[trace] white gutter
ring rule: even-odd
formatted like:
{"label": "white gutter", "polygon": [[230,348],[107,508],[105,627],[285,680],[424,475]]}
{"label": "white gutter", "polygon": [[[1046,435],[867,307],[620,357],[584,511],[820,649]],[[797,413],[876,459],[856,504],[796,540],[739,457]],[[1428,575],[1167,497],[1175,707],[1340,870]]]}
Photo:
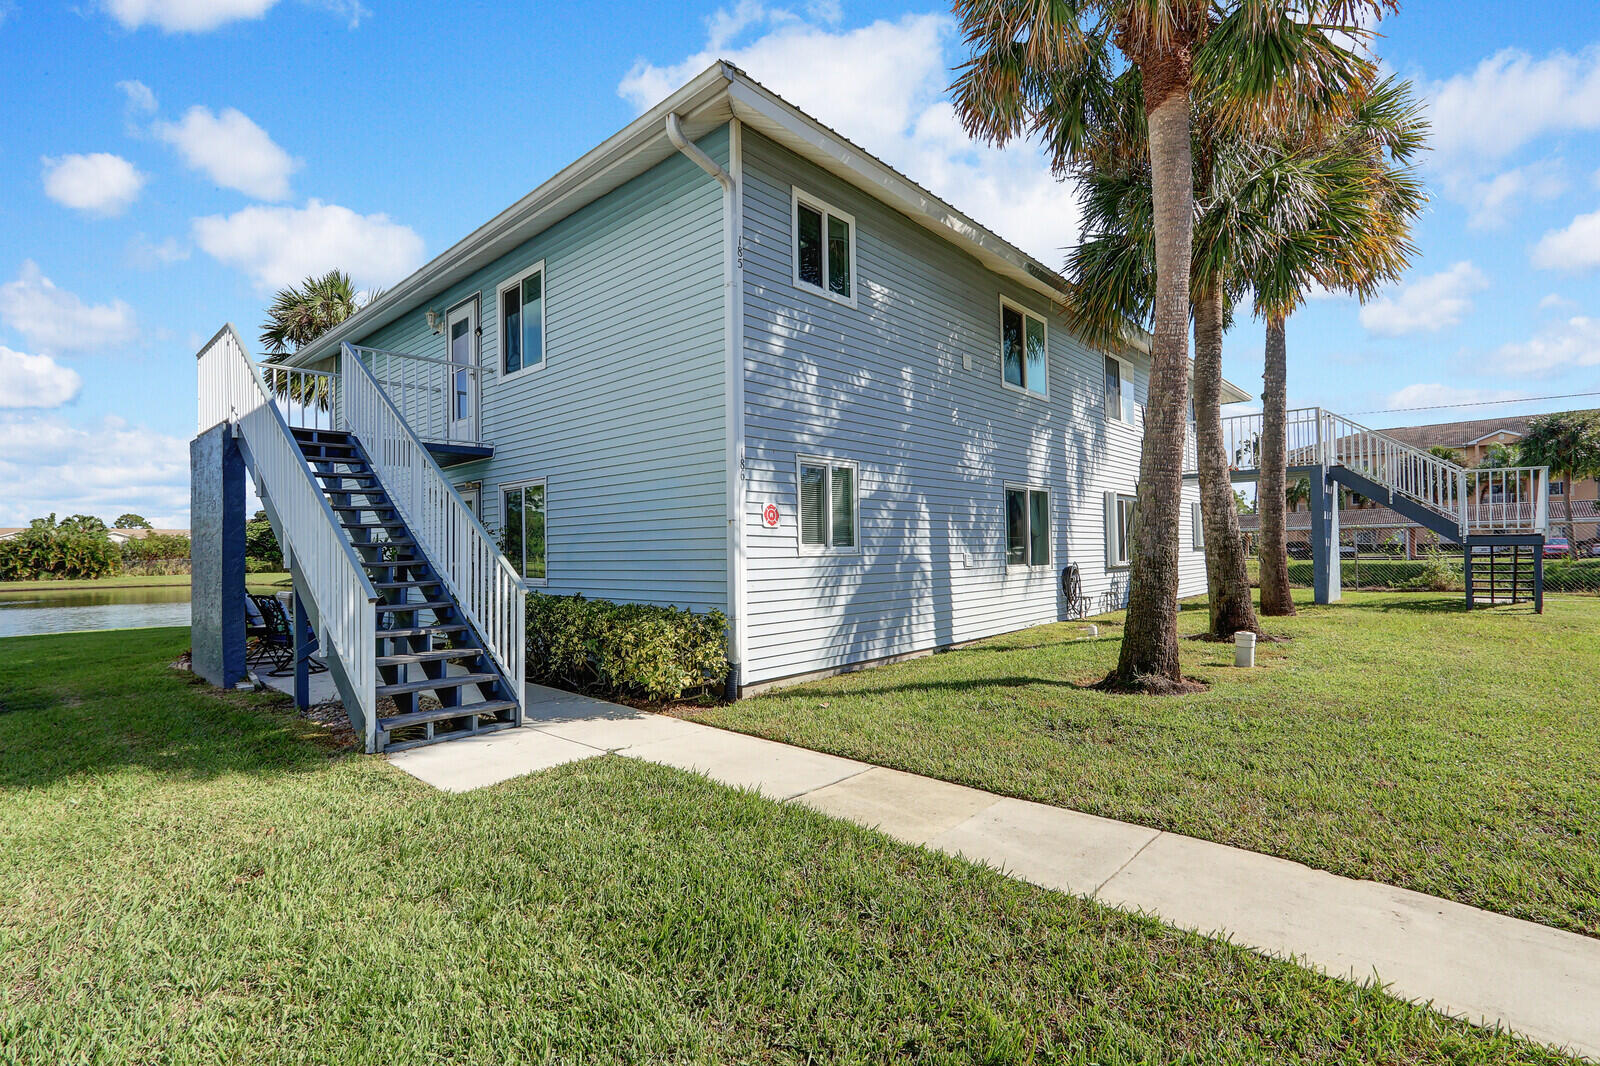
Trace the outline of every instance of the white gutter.
{"label": "white gutter", "polygon": [[684,136],[678,113],[669,111],[665,119],[665,132],[672,145],[719,183],[723,190],[724,326],[725,489],[727,532],[727,596],[728,652],[730,663],[730,697],[736,697],[740,686],[745,641],[742,620],[745,591],[745,504],[743,482],[745,442],[743,340],[743,268],[741,240],[742,198],[742,126],[737,119],[729,122],[729,162],[733,172],[724,169],[699,147]]}

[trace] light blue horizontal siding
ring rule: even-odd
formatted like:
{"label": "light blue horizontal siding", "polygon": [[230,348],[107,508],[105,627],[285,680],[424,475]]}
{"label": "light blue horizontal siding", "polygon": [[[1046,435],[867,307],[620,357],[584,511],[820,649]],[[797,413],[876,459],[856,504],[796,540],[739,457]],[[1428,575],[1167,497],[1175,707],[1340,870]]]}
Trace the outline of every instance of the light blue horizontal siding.
{"label": "light blue horizontal siding", "polygon": [[[939,237],[758,135],[746,132],[744,198],[746,430],[747,656],[742,677],[751,683],[959,642],[1060,618],[1059,570],[1069,562],[1080,565],[1085,595],[1095,603],[1125,594],[1125,573],[1105,567],[1103,491],[1133,491],[1139,466],[1140,429],[1105,419],[1101,356],[1075,340],[1047,301],[998,277]],[[850,308],[793,285],[790,210],[794,184],[856,217],[857,308]],[[797,550],[796,456],[817,454],[860,464],[860,552],[852,555],[811,555]],[[1049,399],[1021,395],[1001,387],[999,323],[1001,294],[1048,319]],[[1004,566],[1003,492],[1008,482],[1048,487],[1052,495],[1052,565],[1046,569]],[[1203,558],[1190,550],[1184,511],[1183,592],[1204,591]],[[779,505],[780,528],[764,529],[759,514],[767,501]],[[1135,359],[1136,394],[1142,400],[1148,366]]]}
{"label": "light blue horizontal siding", "polygon": [[[482,481],[484,520],[493,532],[502,527],[501,485],[546,478],[549,583],[541,591],[705,609],[726,607],[726,552],[722,202],[720,187],[688,160],[676,155],[595,201],[361,343],[443,359],[445,339],[426,328],[426,309],[442,311],[478,294],[481,320],[482,436],[496,448],[492,459],[446,470],[454,481]],[[498,376],[498,285],[540,260],[545,260],[545,366],[505,382]],[[728,140],[725,128],[700,141],[712,156],[726,162]]]}

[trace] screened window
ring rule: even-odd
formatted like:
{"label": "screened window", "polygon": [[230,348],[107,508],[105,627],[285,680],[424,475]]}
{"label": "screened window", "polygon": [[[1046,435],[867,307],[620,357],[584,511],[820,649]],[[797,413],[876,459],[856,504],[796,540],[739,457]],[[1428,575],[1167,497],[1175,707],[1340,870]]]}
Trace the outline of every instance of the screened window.
{"label": "screened window", "polygon": [[801,459],[798,470],[800,505],[800,543],[803,551],[856,550],[858,537],[858,496],[856,464],[821,460]]}
{"label": "screened window", "polygon": [[545,485],[543,481],[539,481],[503,489],[504,523],[502,550],[524,579],[541,582],[547,579]]}
{"label": "screened window", "polygon": [[1003,379],[1008,386],[1040,395],[1048,395],[1046,329],[1043,319],[1004,301],[1001,308],[1001,336]]}
{"label": "screened window", "polygon": [[1049,493],[1043,490],[1020,488],[1007,488],[1005,494],[1006,520],[1006,560],[1008,565],[1048,566],[1050,562],[1050,516]]}
{"label": "screened window", "polygon": [[1106,525],[1107,565],[1122,567],[1130,565],[1130,555],[1136,517],[1136,497],[1129,495],[1106,493]]}
{"label": "screened window", "polygon": [[502,286],[500,290],[500,337],[502,360],[501,373],[508,376],[540,365],[544,362],[544,314],[543,269],[541,265]]}
{"label": "screened window", "polygon": [[854,304],[854,272],[855,258],[853,217],[801,193],[796,189],[794,193],[795,235],[795,280],[798,285],[814,288],[835,299]]}
{"label": "screened window", "polygon": [[1123,416],[1121,361],[1107,355],[1104,359],[1104,377],[1105,407],[1108,417],[1121,420]]}

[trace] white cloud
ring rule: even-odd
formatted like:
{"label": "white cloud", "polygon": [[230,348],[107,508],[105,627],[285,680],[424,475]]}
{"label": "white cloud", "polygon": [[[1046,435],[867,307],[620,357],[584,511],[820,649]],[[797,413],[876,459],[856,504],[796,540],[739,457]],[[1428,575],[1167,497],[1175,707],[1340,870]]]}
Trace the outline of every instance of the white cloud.
{"label": "white cloud", "polygon": [[1442,185],[1447,195],[1468,207],[1468,225],[1475,229],[1493,229],[1504,225],[1528,202],[1555,199],[1569,187],[1561,161],[1554,159],[1546,159],[1502,171],[1486,177],[1477,177],[1465,169],[1442,174]]}
{"label": "white cloud", "polygon": [[180,244],[174,237],[168,237],[157,243],[141,233],[130,240],[126,250],[126,258],[129,265],[141,270],[152,270],[165,265],[186,260],[190,257],[191,251],[187,246]]}
{"label": "white cloud", "polygon": [[261,18],[278,0],[105,0],[105,8],[114,20],[126,30],[135,30],[147,25],[154,26],[167,33],[194,33],[210,31],[230,22]]}
{"label": "white cloud", "polygon": [[410,273],[422,262],[423,240],[409,227],[391,220],[386,214],[362,215],[344,207],[311,199],[304,208],[253,206],[226,216],[208,216],[194,220],[194,240],[207,254],[248,274],[258,286],[268,289],[299,282],[307,276],[338,268],[348,272],[359,287],[386,286]]}
{"label": "white cloud", "polygon": [[157,99],[153,91],[141,81],[133,79],[116,82],[116,86],[126,96],[126,105],[130,112],[142,114],[153,114],[158,108]]}
{"label": "white cloud", "polygon": [[1531,252],[1532,264],[1538,268],[1574,272],[1582,272],[1600,265],[1600,211],[1575,217],[1567,227],[1549,231],[1536,243]]}
{"label": "white cloud", "polygon": [[42,157],[43,183],[46,195],[65,206],[96,215],[111,216],[119,214],[135,201],[148,178],[125,159],[110,153],[69,154],[60,158]]}
{"label": "white cloud", "polygon": [[24,262],[16,280],[0,285],[0,320],[46,352],[98,349],[128,342],[134,339],[138,332],[133,309],[119,298],[108,304],[89,305],[74,293],[58,288],[32,260]]}
{"label": "white cloud", "polygon": [[1359,316],[1361,324],[1370,332],[1384,336],[1399,336],[1420,332],[1435,332],[1457,323],[1472,307],[1470,295],[1487,287],[1488,279],[1469,261],[1462,261],[1443,272],[1422,278],[1393,290],[1393,294],[1376,300],[1362,307]]}
{"label": "white cloud", "polygon": [[1557,293],[1550,293],[1541,299],[1538,305],[1540,310],[1555,309],[1573,309],[1578,306],[1575,302]]}
{"label": "white cloud", "polygon": [[1542,375],[1570,369],[1600,366],[1600,320],[1584,316],[1574,316],[1562,321],[1550,324],[1529,340],[1503,345],[1496,352],[1492,364],[1498,372],[1509,374]]}
{"label": "white cloud", "polygon": [[0,415],[0,483],[8,487],[0,497],[0,524],[16,526],[46,514],[90,513],[109,518],[129,510],[144,514],[159,526],[186,526],[189,501],[189,467],[187,442],[111,416],[80,427],[57,415]]}
{"label": "white cloud", "polygon": [[619,94],[643,112],[720,57],[736,63],[756,79],[1048,264],[1059,266],[1065,248],[1078,240],[1081,216],[1075,187],[1054,180],[1045,156],[1032,144],[995,149],[968,140],[945,95],[952,57],[946,50],[957,41],[956,23],[943,12],[910,14],[852,29],[837,29],[837,5],[815,5],[800,13],[747,0],[707,20],[707,48],[678,62],[662,66],[639,60],[619,85]]}
{"label": "white cloud", "polygon": [[1459,160],[1490,161],[1501,159],[1540,136],[1561,131],[1600,129],[1600,45],[1575,55],[1558,51],[1538,60],[1518,49],[1506,49],[1483,61],[1470,73],[1461,74],[1430,86],[1432,145],[1437,158],[1452,162]]}
{"label": "white cloud", "polygon": [[0,345],[0,408],[51,408],[60,406],[75,399],[81,388],[82,380],[79,374],[70,368],[62,366],[46,355],[29,355]]}
{"label": "white cloud", "polygon": [[204,173],[220,186],[237,190],[255,198],[272,201],[287,199],[290,194],[289,177],[300,165],[259,126],[237,109],[227,108],[218,115],[199,105],[190,108],[179,122],[159,122],[153,130],[158,138],[174,146],[190,167]]}
{"label": "white cloud", "polygon": [[1518,394],[1509,390],[1462,387],[1436,383],[1419,383],[1406,386],[1388,395],[1385,406],[1391,410],[1397,410],[1447,405],[1461,405],[1490,403],[1517,398]]}

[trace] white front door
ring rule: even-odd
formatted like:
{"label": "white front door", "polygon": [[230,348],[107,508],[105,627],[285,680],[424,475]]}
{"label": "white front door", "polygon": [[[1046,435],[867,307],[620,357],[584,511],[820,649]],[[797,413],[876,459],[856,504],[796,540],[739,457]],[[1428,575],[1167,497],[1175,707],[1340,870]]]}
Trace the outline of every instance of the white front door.
{"label": "white front door", "polygon": [[449,369],[448,423],[450,440],[478,441],[478,378],[477,307],[473,300],[453,310],[447,316],[446,329]]}
{"label": "white front door", "polygon": [[456,490],[474,516],[481,519],[480,494],[480,482],[471,482],[457,485]]}

